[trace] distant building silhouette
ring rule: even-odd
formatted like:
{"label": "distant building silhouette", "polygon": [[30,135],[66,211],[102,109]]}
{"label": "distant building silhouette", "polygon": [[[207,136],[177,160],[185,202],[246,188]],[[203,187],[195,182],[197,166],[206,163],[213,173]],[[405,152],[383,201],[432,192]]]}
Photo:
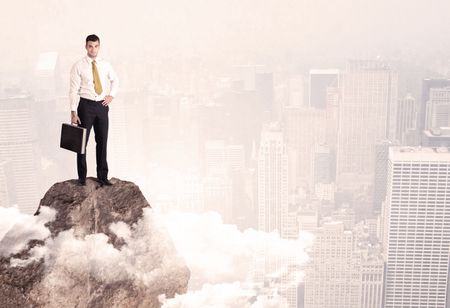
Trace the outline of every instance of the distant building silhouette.
{"label": "distant building silhouette", "polygon": [[337,155],[337,181],[339,187],[352,189],[370,184],[373,176],[375,160],[375,145],[379,140],[390,139],[394,138],[397,109],[397,87],[398,79],[397,72],[390,68],[387,64],[380,61],[351,61],[342,75],[341,90],[342,95],[339,108],[339,125]]}
{"label": "distant building silhouette", "polygon": [[399,99],[399,104],[398,109],[396,129],[396,140],[402,145],[415,145],[417,137],[417,117],[418,115],[416,101],[409,93],[403,99]]}
{"label": "distant building silhouette", "polygon": [[9,95],[0,99],[0,161],[5,161],[11,164],[12,174],[11,180],[11,171],[5,179],[9,179],[7,185],[14,188],[15,201],[21,211],[30,214],[35,212],[40,200],[38,181],[38,170],[40,170],[40,157],[37,144],[37,133],[33,125],[32,109],[31,106],[32,100],[31,96],[19,94],[17,95]]}
{"label": "distant building silhouette", "polygon": [[320,109],[325,109],[327,106],[327,92],[328,88],[334,88],[339,87],[339,70],[335,69],[311,69],[309,75],[309,106]]}
{"label": "distant building silhouette", "polygon": [[428,78],[423,80],[422,85],[422,94],[418,120],[418,128],[420,133],[425,129],[426,125],[426,117],[427,103],[430,98],[430,90],[433,88],[437,89],[438,88],[442,88],[450,86],[450,79],[434,78]]}

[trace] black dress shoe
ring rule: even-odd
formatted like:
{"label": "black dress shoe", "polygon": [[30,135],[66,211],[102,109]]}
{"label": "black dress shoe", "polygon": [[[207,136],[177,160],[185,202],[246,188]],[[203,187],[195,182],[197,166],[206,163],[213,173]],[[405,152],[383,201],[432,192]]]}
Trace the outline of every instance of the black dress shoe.
{"label": "black dress shoe", "polygon": [[97,180],[102,186],[104,185],[108,186],[112,186],[114,184],[107,179],[99,179]]}
{"label": "black dress shoe", "polygon": [[81,186],[86,186],[86,180],[84,179],[79,179],[78,181],[78,185]]}

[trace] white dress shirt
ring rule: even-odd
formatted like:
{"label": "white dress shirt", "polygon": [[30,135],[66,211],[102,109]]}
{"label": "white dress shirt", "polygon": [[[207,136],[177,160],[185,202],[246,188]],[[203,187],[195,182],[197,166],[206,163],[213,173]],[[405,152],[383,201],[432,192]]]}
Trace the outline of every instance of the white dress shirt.
{"label": "white dress shirt", "polygon": [[[91,100],[98,101],[102,101],[106,95],[109,95],[115,97],[118,90],[119,80],[111,65],[102,59],[97,57],[95,60],[101,83],[103,92],[100,94],[96,94],[94,87],[94,81],[92,67],[92,61],[94,60],[87,56],[85,56],[73,65],[70,74],[70,89],[69,93],[70,101],[71,111],[77,111],[79,101],[79,97],[85,98]],[[109,91],[107,81],[110,81]]]}

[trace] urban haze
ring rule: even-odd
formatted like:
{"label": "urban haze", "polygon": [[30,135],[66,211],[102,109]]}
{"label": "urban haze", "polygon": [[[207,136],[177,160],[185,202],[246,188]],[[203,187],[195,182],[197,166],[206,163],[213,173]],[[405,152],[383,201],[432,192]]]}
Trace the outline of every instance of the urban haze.
{"label": "urban haze", "polygon": [[[19,229],[36,235],[40,222],[32,217],[45,193],[55,183],[77,178],[76,155],[59,147],[61,124],[70,122],[69,73],[73,64],[85,55],[85,36],[96,33],[101,39],[100,56],[112,63],[120,80],[120,89],[110,106],[108,156],[111,177],[137,184],[150,204],[157,220],[166,229],[191,272],[187,293],[161,299],[162,307],[416,308],[450,308],[449,274],[450,250],[450,32],[450,1],[289,0],[285,1],[226,0],[111,1],[23,0],[3,2],[0,20],[0,257],[12,254],[3,238]],[[95,140],[92,132],[87,146],[88,176],[95,177]],[[107,279],[114,280],[113,270]]]}

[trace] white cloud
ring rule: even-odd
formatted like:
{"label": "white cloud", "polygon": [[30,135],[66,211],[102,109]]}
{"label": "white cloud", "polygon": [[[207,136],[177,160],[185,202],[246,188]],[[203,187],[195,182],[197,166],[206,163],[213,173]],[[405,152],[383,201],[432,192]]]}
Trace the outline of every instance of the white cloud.
{"label": "white cloud", "polygon": [[281,239],[277,233],[268,233],[249,229],[242,232],[236,226],[224,224],[217,213],[211,212],[200,214],[173,212],[163,215],[162,219],[178,251],[185,260],[191,271],[190,290],[187,294],[178,296],[173,299],[163,300],[164,308],[185,307],[183,308],[196,307],[281,307],[281,300],[279,296],[274,297],[260,296],[252,304],[249,300],[256,295],[245,285],[251,278],[251,272],[254,255],[266,252],[266,256],[281,257],[286,257],[297,260],[298,264],[306,262],[308,257],[304,249],[312,243],[312,235],[303,233],[298,240],[291,240]]}
{"label": "white cloud", "polygon": [[310,244],[312,237],[305,233],[299,240],[291,240],[281,239],[277,233],[269,233],[248,229],[242,232],[233,225],[224,224],[217,213],[211,212],[200,214],[173,212],[162,216],[166,227],[178,251],[186,261],[192,273],[191,281],[200,283],[200,287],[205,283],[218,283],[240,281],[244,281],[247,277],[253,256],[258,252],[265,251],[271,256],[288,257],[297,259],[299,263],[305,263],[308,258],[304,248]]}
{"label": "white cloud", "polygon": [[183,265],[183,258],[191,272],[188,293],[169,300],[164,300],[164,307],[278,307],[281,299],[277,296],[255,296],[255,292],[246,286],[251,279],[251,271],[255,254],[263,252],[270,256],[294,258],[300,264],[309,259],[304,249],[311,243],[311,237],[305,234],[297,241],[281,239],[277,233],[266,233],[250,229],[243,231],[238,230],[236,226],[223,223],[220,216],[213,212],[199,214],[175,212],[166,214],[159,214],[150,209],[145,209],[143,218],[132,228],[121,221],[110,225],[110,230],[125,241],[125,245],[118,249],[108,242],[108,237],[104,234],[91,234],[81,238],[76,236],[73,230],[62,231],[56,238],[49,237],[50,232],[43,224],[55,218],[55,211],[43,206],[40,216],[33,216],[20,213],[16,208],[0,208],[0,235],[1,251],[4,255],[17,252],[26,247],[27,241],[31,239],[45,240],[45,246],[37,246],[32,249],[28,260],[12,259],[11,266],[25,266],[28,261],[45,258],[46,267],[52,269],[47,277],[42,281],[42,285],[49,290],[59,287],[69,290],[76,279],[82,279],[87,273],[99,281],[110,282],[129,279],[138,284],[149,286],[160,283],[159,279],[174,269]]}
{"label": "white cloud", "polygon": [[144,216],[133,229],[122,222],[113,224],[109,227],[118,236],[124,239],[126,244],[119,249],[114,248],[112,244],[108,243],[108,238],[104,233],[91,234],[81,238],[77,238],[72,230],[62,232],[54,239],[47,239],[46,244],[47,251],[46,258],[46,265],[54,268],[63,267],[70,272],[87,272],[99,281],[110,282],[130,279],[148,286],[154,284],[156,279],[166,275],[174,268],[182,267],[183,263],[177,256],[164,231],[155,228],[153,213],[151,209],[144,209]]}
{"label": "white cloud", "polygon": [[160,298],[163,303],[162,308],[177,308],[181,307],[186,308],[196,308],[200,307],[217,308],[278,308],[284,306],[285,302],[279,295],[269,296],[257,296],[253,293],[249,293],[249,291],[238,282],[233,283],[213,284],[205,284],[200,290],[192,291],[183,295],[176,295],[176,297],[172,299]]}
{"label": "white cloud", "polygon": [[0,207],[0,256],[6,256],[17,253],[25,248],[30,239],[42,240],[46,238],[51,234],[44,224],[54,219],[56,212],[55,210],[48,208],[42,208],[40,216],[34,216],[21,213],[17,207],[10,207],[8,208]]}
{"label": "white cloud", "polygon": [[50,269],[62,269],[61,273],[50,275],[45,283],[52,285],[57,281],[49,281],[65,272],[68,276],[87,273],[100,281],[111,282],[126,279],[134,280],[139,284],[149,285],[155,284],[157,279],[175,269],[183,266],[183,262],[177,255],[164,230],[155,228],[154,216],[152,209],[145,209],[143,218],[136,225],[133,229],[122,222],[111,224],[110,229],[118,236],[124,239],[126,244],[118,249],[108,242],[108,238],[104,233],[90,234],[82,238],[75,236],[73,229],[61,232],[54,238],[49,237],[51,232],[43,224],[55,218],[55,210],[45,207],[41,207],[41,213],[38,217],[20,213],[17,208],[0,208],[0,252],[5,256],[18,252],[25,248],[28,241],[32,239],[45,240],[45,246],[37,246],[30,250],[30,257],[25,260],[12,258],[11,266],[24,266],[36,259],[45,258],[46,267]]}

